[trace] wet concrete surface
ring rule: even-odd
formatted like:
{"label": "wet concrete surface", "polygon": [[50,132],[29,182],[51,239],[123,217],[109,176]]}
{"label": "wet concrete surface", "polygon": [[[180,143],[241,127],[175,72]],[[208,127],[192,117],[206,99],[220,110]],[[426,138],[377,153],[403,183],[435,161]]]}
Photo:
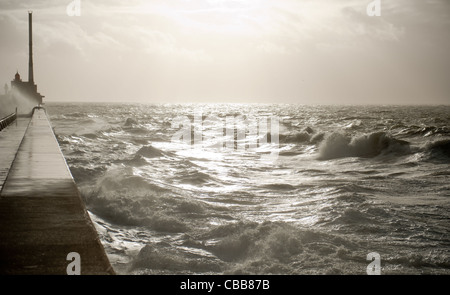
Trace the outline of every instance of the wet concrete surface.
{"label": "wet concrete surface", "polygon": [[[7,177],[0,195],[0,274],[67,274],[66,268],[72,261],[67,259],[67,255],[72,252],[79,253],[81,262],[80,266],[81,274],[114,274],[94,226],[90,219],[58,144],[44,110],[36,110],[29,124],[11,167],[8,171]],[[2,151],[14,147],[12,138],[10,143],[6,144],[0,141]],[[2,157],[1,163],[6,162],[6,157]]]}
{"label": "wet concrete surface", "polygon": [[18,118],[6,128],[0,131],[0,191],[1,191],[17,152],[26,130],[30,121],[30,118]]}

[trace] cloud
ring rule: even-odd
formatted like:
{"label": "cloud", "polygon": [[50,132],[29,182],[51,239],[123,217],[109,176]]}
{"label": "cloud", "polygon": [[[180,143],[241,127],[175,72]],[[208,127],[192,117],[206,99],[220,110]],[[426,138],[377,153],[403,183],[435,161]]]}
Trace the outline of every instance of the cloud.
{"label": "cloud", "polygon": [[[48,99],[88,97],[103,99],[130,96],[141,99],[158,99],[162,97],[207,99],[211,97],[239,97],[253,101],[263,98],[280,102],[279,96],[290,102],[333,101],[332,96],[337,101],[373,100],[375,96],[395,98],[399,101],[417,101],[427,93],[437,101],[443,101],[450,91],[448,84],[442,78],[450,75],[448,56],[449,49],[449,2],[442,0],[414,0],[382,1],[382,17],[368,17],[365,6],[371,1],[349,0],[336,1],[326,0],[245,0],[177,0],[131,1],[81,0],[81,17],[68,17],[65,8],[70,1],[42,0],[37,1],[1,1],[0,6],[0,33],[5,41],[0,48],[0,62],[5,65],[5,71],[0,73],[0,79],[8,81],[16,67],[26,72],[27,60],[27,9],[34,9],[36,78]],[[381,85],[368,93],[368,86]]]}

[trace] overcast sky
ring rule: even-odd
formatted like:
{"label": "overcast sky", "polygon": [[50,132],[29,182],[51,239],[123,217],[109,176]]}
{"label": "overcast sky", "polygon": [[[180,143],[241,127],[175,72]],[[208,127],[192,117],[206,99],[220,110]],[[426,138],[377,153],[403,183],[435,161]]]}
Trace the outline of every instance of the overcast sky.
{"label": "overcast sky", "polygon": [[46,101],[109,101],[158,103],[163,102],[241,102],[322,104],[450,104],[450,0],[381,0],[381,16],[367,16],[367,7],[371,0],[149,0],[80,0],[81,16],[69,16],[66,9],[72,0],[34,0],[24,1],[0,0],[0,82],[2,86],[12,80],[17,69],[26,81],[28,74],[28,10],[33,10],[35,80]]}

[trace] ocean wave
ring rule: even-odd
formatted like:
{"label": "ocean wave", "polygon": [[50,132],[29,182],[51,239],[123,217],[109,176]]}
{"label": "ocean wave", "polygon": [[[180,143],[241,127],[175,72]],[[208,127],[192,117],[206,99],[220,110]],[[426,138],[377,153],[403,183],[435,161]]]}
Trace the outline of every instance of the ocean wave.
{"label": "ocean wave", "polygon": [[221,237],[217,244],[207,247],[210,251],[224,261],[233,261],[245,259],[249,259],[251,256],[256,255],[263,257],[271,257],[275,259],[284,261],[288,260],[290,256],[300,253],[302,250],[302,244],[301,237],[296,233],[297,229],[289,224],[268,222],[262,224],[254,223],[245,223],[241,222],[237,224],[227,225],[215,229],[212,233],[215,238]]}
{"label": "ocean wave", "polygon": [[403,129],[398,132],[398,135],[407,136],[419,136],[428,137],[440,135],[441,136],[446,136],[450,134],[450,130],[446,127],[426,126],[427,127],[415,126],[414,125]]}
{"label": "ocean wave", "polygon": [[98,138],[99,138],[99,134],[93,133],[88,133],[80,135],[86,138],[94,140]]}
{"label": "ocean wave", "polygon": [[224,263],[218,259],[213,257],[195,254],[187,249],[173,247],[170,244],[163,242],[153,244],[149,243],[142,248],[139,253],[134,259],[131,266],[132,273],[156,274],[173,273],[216,273],[221,271],[224,265]]}
{"label": "ocean wave", "polygon": [[325,137],[325,133],[321,132],[323,133],[318,133],[312,136],[310,140],[311,143],[316,144],[317,144],[323,141]]}
{"label": "ocean wave", "polygon": [[[316,144],[320,142],[324,139],[325,134],[321,132],[317,132],[310,127],[306,127],[301,131],[300,132],[288,133],[289,134],[281,133],[279,135],[279,141],[282,143],[306,144]],[[271,135],[269,132],[267,136],[269,139]]]}
{"label": "ocean wave", "polygon": [[134,125],[130,126],[124,126],[122,129],[127,132],[134,135],[144,135],[149,134],[149,130],[144,126],[138,125]]}
{"label": "ocean wave", "polygon": [[133,158],[129,160],[121,161],[121,162],[125,163],[130,166],[135,167],[139,167],[144,166],[149,164],[149,163],[146,159],[146,158],[142,156],[137,154]]}
{"label": "ocean wave", "polygon": [[[176,247],[168,243],[148,243],[133,260],[133,272],[138,273],[168,273],[173,274],[199,272],[227,274],[291,274],[308,273],[308,267],[322,265],[331,259],[338,262],[349,257],[353,249],[357,248],[356,244],[328,233],[299,228],[291,224],[282,222],[268,222],[261,223],[240,221],[240,222],[217,226],[202,234],[185,234],[182,238],[181,246]],[[335,268],[320,267],[320,271],[324,273],[341,273]],[[298,259],[305,263],[297,264]],[[319,272],[313,270],[312,274]]]}
{"label": "ocean wave", "polygon": [[118,161],[120,163],[124,163],[132,167],[139,167],[147,165],[151,162],[148,161],[148,159],[163,157],[167,154],[161,150],[154,147],[150,145],[144,145],[137,151],[131,159],[129,159]]}
{"label": "ocean wave", "polygon": [[78,163],[77,165],[71,165],[70,170],[72,175],[74,179],[77,183],[82,183],[88,180],[96,179],[106,171],[106,167],[102,166],[92,167],[87,167]]}
{"label": "ocean wave", "polygon": [[135,125],[139,124],[138,123],[135,119],[131,118],[127,118],[124,124],[124,126],[129,127]]}
{"label": "ocean wave", "polygon": [[92,124],[97,123],[97,121],[91,118],[85,118],[87,119],[79,120],[78,119],[78,124],[88,125]]}
{"label": "ocean wave", "polygon": [[285,143],[309,143],[311,136],[309,133],[305,132],[298,132],[300,133],[288,134],[279,134],[279,138],[280,142]]}
{"label": "ocean wave", "polygon": [[108,168],[101,177],[98,177],[94,185],[84,186],[80,189],[82,194],[90,211],[114,224],[130,226],[144,226],[156,231],[163,232],[181,232],[185,231],[189,228],[190,224],[188,219],[192,218],[191,223],[198,219],[211,214],[211,208],[201,201],[193,199],[187,195],[181,195],[169,188],[164,187],[138,175],[133,175],[133,169],[130,167],[124,167],[119,165]]}
{"label": "ocean wave", "polygon": [[376,221],[376,218],[372,218],[366,213],[361,211],[361,210],[353,208],[349,208],[345,210],[331,223],[336,224],[343,224],[347,225],[351,224],[360,227],[365,224],[370,224]]}
{"label": "ocean wave", "polygon": [[[245,221],[217,226],[201,233],[191,232],[183,235],[176,243],[168,242],[149,243],[141,249],[138,255],[133,259],[132,273],[161,274],[202,273],[234,275],[245,274],[352,274],[359,273],[364,274],[368,263],[365,258],[368,252],[366,242],[327,232],[314,229],[298,227],[291,223],[268,221],[261,223]],[[444,252],[417,251],[413,253],[385,254],[383,260],[386,273],[397,273],[399,268],[417,268],[448,269],[449,261]],[[357,225],[352,230],[362,227],[366,228],[363,234],[373,234],[373,220],[354,209],[347,209],[340,220],[335,222]],[[374,207],[367,215],[389,215],[387,211]]]}
{"label": "ocean wave", "polygon": [[[335,259],[338,263],[343,252],[347,253],[357,247],[354,243],[331,234],[315,230],[302,228],[289,223],[281,222],[270,222],[258,223],[241,221],[237,223],[220,226],[207,233],[204,238],[213,238],[217,243],[204,247],[223,261],[231,262],[231,268],[224,270],[225,274],[254,274],[307,273],[308,265],[300,264],[295,264],[295,261],[303,261],[307,264],[323,264],[324,260]],[[337,271],[333,269],[321,269],[325,273],[332,273]]]}
{"label": "ocean wave", "polygon": [[80,112],[75,112],[71,113],[65,114],[66,117],[77,118],[82,118],[87,117],[86,113]]}
{"label": "ocean wave", "polygon": [[88,208],[98,215],[115,223],[125,225],[154,225],[160,228],[167,227],[167,230],[179,230],[184,228],[180,223],[170,220],[159,215],[153,210],[153,206],[157,205],[168,191],[168,190],[150,182],[142,177],[133,175],[131,167],[110,167],[102,176],[98,178],[94,186],[81,187],[81,192],[86,201]]}
{"label": "ocean wave", "polygon": [[344,129],[353,130],[361,129],[363,126],[362,121],[360,120],[356,120],[350,123],[345,126],[344,125]]}
{"label": "ocean wave", "polygon": [[133,169],[130,167],[112,166],[100,177],[97,180],[97,185],[96,189],[101,191],[101,193],[110,192],[124,193],[129,192],[141,192],[139,191],[148,192],[164,192],[168,189],[163,188],[156,184],[149,182],[146,178],[133,174]]}
{"label": "ocean wave", "polygon": [[70,139],[69,141],[70,137],[68,136],[60,135],[55,133],[55,136],[60,146],[61,145],[69,145],[70,143]]}
{"label": "ocean wave", "polygon": [[318,159],[322,160],[326,160],[347,157],[357,157],[372,158],[383,154],[396,153],[404,154],[410,152],[409,143],[405,141],[396,139],[384,132],[370,133],[372,134],[352,137],[347,136],[340,133],[333,133],[326,137],[325,139],[319,147],[319,155]]}
{"label": "ocean wave", "polygon": [[262,185],[262,188],[270,190],[292,190],[296,189],[296,187],[289,184],[283,183],[274,183],[272,184],[268,184]]}
{"label": "ocean wave", "polygon": [[359,121],[362,120],[370,120],[377,119],[376,117],[368,116],[351,116],[349,117],[345,117],[341,120],[345,121],[350,120],[356,121],[355,120]]}
{"label": "ocean wave", "polygon": [[149,145],[141,147],[136,153],[136,156],[140,156],[148,158],[152,158],[164,156],[165,155],[164,152],[150,145]]}
{"label": "ocean wave", "polygon": [[181,182],[182,183],[194,185],[199,185],[206,184],[206,183],[214,181],[214,178],[210,175],[197,170],[198,169],[190,169],[190,170],[182,172],[175,178],[176,180]]}
{"label": "ocean wave", "polygon": [[88,209],[97,215],[112,223],[117,225],[134,226],[144,226],[156,231],[173,233],[186,231],[189,226],[185,221],[173,215],[173,210],[164,203],[169,197],[162,195],[153,191],[149,191],[145,193],[133,191],[131,193],[112,191],[107,191],[102,190],[85,193]]}
{"label": "ocean wave", "polygon": [[450,160],[450,139],[445,139],[427,143],[423,148],[423,151],[429,159],[445,159]]}
{"label": "ocean wave", "polygon": [[133,118],[127,118],[124,124],[121,126],[123,130],[129,133],[136,135],[141,135],[148,134],[149,132],[148,128],[144,125],[139,123],[137,119]]}

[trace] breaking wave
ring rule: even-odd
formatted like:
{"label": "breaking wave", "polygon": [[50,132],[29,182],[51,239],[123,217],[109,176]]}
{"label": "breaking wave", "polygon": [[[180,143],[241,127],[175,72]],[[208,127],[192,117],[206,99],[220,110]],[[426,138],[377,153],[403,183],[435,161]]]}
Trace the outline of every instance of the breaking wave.
{"label": "breaking wave", "polygon": [[89,210],[100,217],[116,225],[133,226],[143,226],[155,231],[171,233],[183,232],[189,229],[196,220],[201,223],[201,219],[209,214],[211,209],[209,205],[199,200],[194,199],[187,194],[174,191],[169,187],[164,186],[147,178],[137,175],[133,175],[133,168],[119,165],[111,167],[104,172],[103,176],[99,177],[94,185],[82,187],[80,190]]}
{"label": "breaking wave", "polygon": [[424,151],[427,156],[432,159],[440,159],[445,158],[450,161],[450,139],[445,139],[447,140],[440,140],[428,143],[424,146]]}
{"label": "breaking wave", "polygon": [[389,153],[408,153],[410,150],[409,143],[405,141],[396,139],[384,132],[377,132],[366,135],[351,137],[338,133],[333,133],[326,137],[325,139],[319,147],[319,155],[318,159],[323,160],[333,159],[347,157],[361,157],[370,158]]}
{"label": "breaking wave", "polygon": [[[317,274],[316,267],[332,257],[345,264],[345,260],[352,256],[352,249],[358,248],[356,244],[331,234],[296,227],[288,223],[282,222],[270,222],[258,223],[256,222],[240,222],[215,227],[203,234],[194,236],[184,235],[181,247],[175,248],[166,243],[148,244],[143,247],[133,263],[133,272],[150,270],[150,273],[184,273],[201,272],[231,274],[292,274],[305,273],[305,269],[311,268],[311,274]],[[322,273],[333,274],[342,273],[335,264],[321,269]],[[194,255],[199,251],[204,255]],[[299,260],[304,262],[300,264],[295,264]]]}
{"label": "breaking wave", "polygon": [[169,209],[166,204],[170,196],[168,190],[149,181],[142,177],[133,175],[131,168],[114,167],[109,169],[103,176],[98,179],[94,187],[81,188],[81,192],[86,201],[88,207],[91,211],[99,216],[116,224],[132,226],[132,225],[147,226],[156,230],[171,232],[178,232],[186,229],[186,225],[181,221],[176,219],[169,214],[164,214],[164,208]]}

